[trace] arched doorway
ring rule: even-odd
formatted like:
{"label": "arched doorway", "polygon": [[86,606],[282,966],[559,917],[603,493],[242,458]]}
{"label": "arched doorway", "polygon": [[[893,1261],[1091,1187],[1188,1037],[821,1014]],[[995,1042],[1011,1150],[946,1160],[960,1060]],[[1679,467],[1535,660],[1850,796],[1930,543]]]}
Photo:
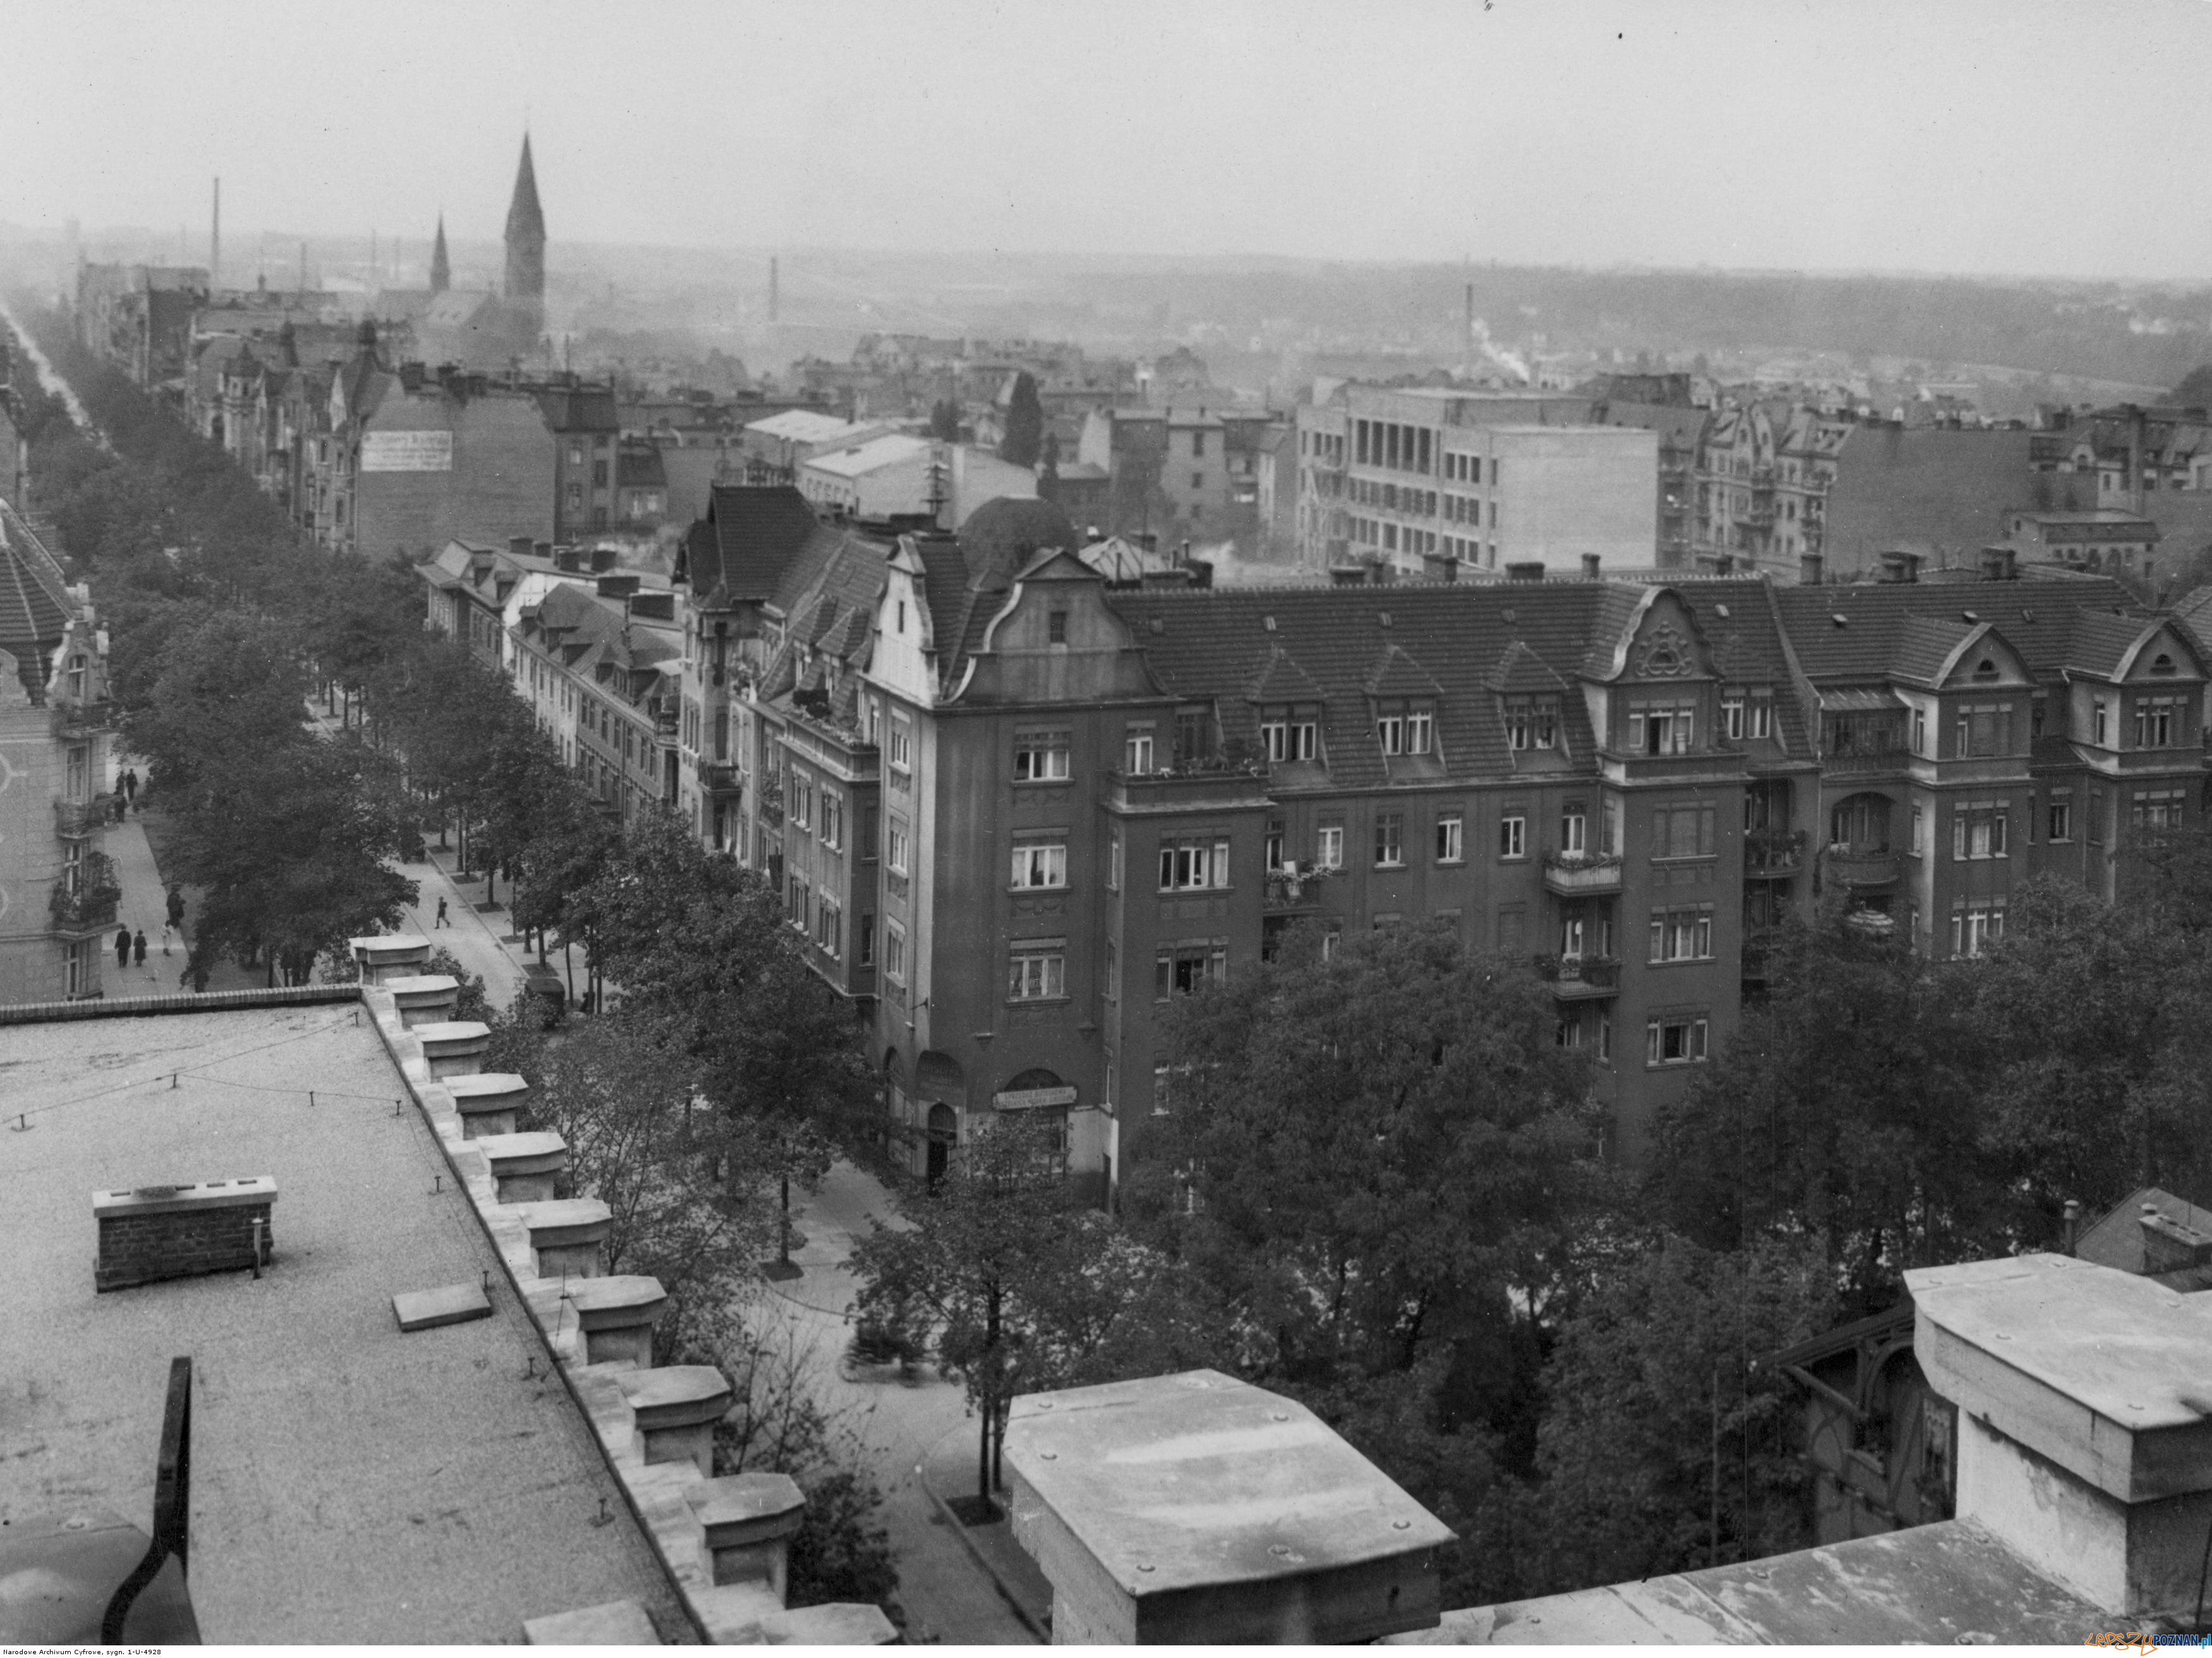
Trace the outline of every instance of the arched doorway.
{"label": "arched doorway", "polygon": [[940,1102],[931,1105],[927,1115],[926,1166],[926,1178],[933,1188],[947,1170],[951,1151],[957,1142],[957,1116],[951,1108]]}

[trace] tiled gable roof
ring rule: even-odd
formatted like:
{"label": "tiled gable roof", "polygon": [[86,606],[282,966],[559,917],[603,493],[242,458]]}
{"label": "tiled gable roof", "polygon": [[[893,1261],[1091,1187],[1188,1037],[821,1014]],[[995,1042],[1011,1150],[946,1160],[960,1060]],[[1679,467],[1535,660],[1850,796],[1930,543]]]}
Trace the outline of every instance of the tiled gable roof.
{"label": "tiled gable roof", "polygon": [[1247,690],[1247,700],[1255,702],[1310,702],[1322,700],[1321,686],[1279,646],[1273,646],[1262,658]]}
{"label": "tiled gable roof", "polygon": [[[1370,685],[1421,674],[1437,701],[1438,739],[1450,780],[1508,774],[1512,768],[1496,695],[1485,681],[1516,640],[1553,668],[1571,672],[1581,659],[1609,583],[1560,582],[1382,587],[1115,592],[1106,600],[1128,623],[1164,688],[1176,697],[1215,701],[1226,741],[1252,744],[1257,738],[1257,712],[1249,697],[1256,651],[1279,648],[1314,688],[1321,717],[1328,781],[1338,786],[1381,788],[1391,782],[1373,730]],[[1562,722],[1571,756],[1587,761],[1595,746],[1582,698],[1562,698]],[[1390,677],[1376,677],[1387,660]]]}
{"label": "tiled gable roof", "polygon": [[735,603],[766,601],[775,596],[786,569],[818,527],[811,510],[797,489],[787,485],[755,486],[712,485],[706,521],[713,531],[712,537],[686,537],[686,574],[695,595],[704,595],[720,586]]}
{"label": "tiled gable roof", "polygon": [[1888,670],[1899,677],[1932,685],[1937,682],[1954,652],[1975,631],[1974,625],[1948,617],[1917,615],[1904,617],[1899,625],[1895,649]]}
{"label": "tiled gable roof", "polygon": [[1442,686],[1394,641],[1386,644],[1366,677],[1365,689],[1370,696],[1416,696],[1441,695]]}
{"label": "tiled gable roof", "polygon": [[2129,650],[2154,623],[2147,615],[2116,616],[2107,611],[2084,611],[2076,616],[2065,654],[2065,668],[2106,677],[2115,672]]}
{"label": "tiled gable roof", "polygon": [[1485,680],[1486,688],[1500,695],[1535,695],[1565,690],[1567,682],[1520,641],[1514,641]]}
{"label": "tiled gable roof", "polygon": [[2140,615],[2140,608],[2124,586],[2110,577],[2091,577],[2063,584],[2026,581],[1960,586],[1925,586],[1916,583],[1839,585],[1775,588],[1774,598],[1803,670],[1811,679],[1870,682],[1885,677],[1896,658],[1904,623],[1915,615],[1963,621],[1966,610],[1992,624],[2039,677],[2063,666],[2078,617],[2087,611]]}

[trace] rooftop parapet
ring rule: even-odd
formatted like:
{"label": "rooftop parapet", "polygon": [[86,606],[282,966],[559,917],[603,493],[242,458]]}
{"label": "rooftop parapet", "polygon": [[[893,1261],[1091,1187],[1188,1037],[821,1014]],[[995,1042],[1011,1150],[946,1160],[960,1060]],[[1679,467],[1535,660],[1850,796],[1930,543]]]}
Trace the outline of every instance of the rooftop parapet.
{"label": "rooftop parapet", "polygon": [[1006,1442],[1015,1536],[1054,1584],[1054,1637],[1060,1643],[1347,1643],[1436,1625],[1440,1596],[1432,1552],[1455,1534],[1303,1406],[1212,1370],[1023,1397],[1013,1403]]}

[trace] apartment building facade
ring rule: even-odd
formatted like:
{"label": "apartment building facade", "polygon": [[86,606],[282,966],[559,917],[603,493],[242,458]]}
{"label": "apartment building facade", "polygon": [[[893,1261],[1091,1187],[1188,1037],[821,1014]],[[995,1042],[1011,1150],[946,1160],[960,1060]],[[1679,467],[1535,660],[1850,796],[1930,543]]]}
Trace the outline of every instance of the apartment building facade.
{"label": "apartment building facade", "polygon": [[1316,569],[1363,563],[1397,579],[1501,574],[1509,564],[1530,563],[1560,571],[1579,570],[1592,557],[1607,568],[1648,571],[1659,562],[1659,436],[1644,427],[1599,424],[1588,396],[1432,388],[1388,389],[1346,384],[1298,410],[1300,561]]}
{"label": "apartment building facade", "polygon": [[1587,1052],[1616,1157],[1643,1157],[1658,1111],[1718,1054],[1763,979],[1759,932],[1830,890],[1936,957],[1972,957],[1997,936],[2016,881],[2049,869],[2109,894],[2120,854],[2202,810],[2203,660],[2172,621],[2133,610],[2116,584],[2032,581],[1778,589],[1766,580],[1565,581],[1236,592],[1113,592],[1079,561],[1042,551],[998,586],[949,580],[943,545],[908,538],[893,553],[854,719],[880,753],[876,1032],[890,1116],[920,1172],[986,1113],[1037,1109],[1063,1119],[1071,1169],[1108,1192],[1155,1109],[1173,1108],[1160,1017],[1176,995],[1250,969],[1300,920],[1334,931],[1443,919],[1472,946],[1528,957],[1553,985],[1560,1043]]}

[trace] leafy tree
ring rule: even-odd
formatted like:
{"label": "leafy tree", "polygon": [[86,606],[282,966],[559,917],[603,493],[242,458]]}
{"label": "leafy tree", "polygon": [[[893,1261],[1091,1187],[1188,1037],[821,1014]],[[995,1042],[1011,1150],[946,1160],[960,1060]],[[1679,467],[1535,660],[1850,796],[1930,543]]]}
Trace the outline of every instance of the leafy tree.
{"label": "leafy tree", "polygon": [[1833,1279],[1818,1237],[1768,1236],[1740,1253],[1719,1254],[1664,1233],[1616,1261],[1601,1283],[1565,1315],[1543,1381],[1548,1405],[1541,1430],[1536,1548],[1521,1550],[1522,1594],[1673,1572],[1809,1546],[1802,1467],[1792,1436],[1800,1401],[1790,1382],[1751,1361],[1831,1327],[1838,1312]]}
{"label": "leafy tree", "polygon": [[240,749],[198,757],[193,763],[194,792],[174,809],[167,878],[204,889],[192,939],[191,965],[198,969],[219,954],[266,963],[271,983],[281,968],[289,983],[307,982],[318,955],[342,950],[348,938],[398,925],[417,886],[387,866],[400,844],[404,817],[396,776],[386,760],[356,740],[342,740]]}
{"label": "leafy tree", "polygon": [[[1973,1014],[1994,1060],[1983,1104],[1984,1141],[2035,1212],[2022,1222],[2033,1242],[2055,1241],[2064,1201],[2077,1198],[2093,1212],[2110,1207],[2138,1185],[2166,1183],[2192,1190],[2212,1169],[2212,1040],[2202,1012],[2212,998],[2212,972],[2203,933],[2182,928],[2189,892],[2153,890],[2136,901],[2109,906],[2071,883],[2047,876],[2033,878],[2014,889],[2006,936],[1973,968]],[[2163,847],[2153,855],[2178,877],[2195,865]]]}
{"label": "leafy tree", "polygon": [[633,1000],[664,1011],[684,1034],[688,1052],[702,1064],[702,1085],[720,1110],[756,1120],[776,1146],[788,1209],[788,1180],[818,1178],[829,1161],[821,1135],[873,1128],[873,1077],[860,1051],[858,1028],[848,1006],[807,966],[800,937],[787,923],[781,897],[763,876],[704,847],[673,814],[653,811],[630,826],[621,857],[574,904],[576,918],[593,931],[604,963]]}
{"label": "leafy tree", "polygon": [[933,440],[947,443],[957,443],[960,437],[960,408],[956,401],[948,398],[936,400],[932,406],[927,433]]}
{"label": "leafy tree", "polygon": [[2003,1170],[1988,1157],[1982,1138],[1982,1081],[1989,1073],[1966,975],[1913,952],[1907,939],[1872,932],[1831,904],[1814,925],[1792,922],[1778,930],[1769,952],[1770,994],[1747,1010],[1741,1030],[1679,1103],[1662,1109],[1647,1192],[1655,1215],[1706,1247],[1729,1251],[1778,1231],[1826,1236],[1852,1308],[1863,1314],[1889,1303],[1904,1268],[2004,1252],[2014,1218]]}
{"label": "leafy tree", "polygon": [[1466,951],[1451,926],[1436,923],[1355,935],[1324,959],[1320,933],[1305,928],[1289,935],[1277,959],[1179,1003],[1170,1027],[1172,1124],[1164,1162],[1187,1166],[1198,1212],[1177,1227],[1182,1248],[1271,1334],[1276,1367],[1291,1377],[1348,1364],[1372,1371],[1404,1370],[1509,1289],[1540,1298],[1586,1196],[1594,1140],[1583,1066],[1555,1041],[1556,1016],[1547,989],[1522,961]]}
{"label": "leafy tree", "polygon": [[1034,466],[1039,457],[1044,429],[1043,412],[1034,377],[1025,369],[1016,374],[1005,417],[1005,428],[999,451],[1000,459],[1019,466]]}
{"label": "leafy tree", "polygon": [[744,1139],[697,1105],[696,1066],[684,1053],[678,1032],[654,1013],[628,1004],[618,1013],[587,1022],[556,1041],[526,1037],[516,1062],[534,1084],[529,1114],[532,1127],[560,1133],[568,1147],[568,1177],[577,1193],[607,1202],[612,1218],[605,1251],[608,1270],[652,1275],[668,1291],[670,1305],[654,1334],[656,1356],[664,1363],[691,1340],[693,1326],[753,1284],[772,1221],[764,1192],[742,1178],[717,1177],[718,1166],[747,1167]]}
{"label": "leafy tree", "polygon": [[[282,624],[233,612],[202,610],[167,617],[175,629],[161,647],[143,701],[126,707],[123,733],[129,748],[151,762],[150,784],[172,804],[214,807],[210,789],[236,790],[237,768],[259,757],[273,765],[313,745],[304,722],[307,678],[297,660],[291,634]],[[135,654],[133,689],[144,683],[143,653]]]}
{"label": "leafy tree", "polygon": [[961,1378],[979,1421],[977,1497],[986,1503],[998,1481],[998,1455],[1012,1400],[1022,1393],[1176,1370],[1210,1362],[1218,1350],[1217,1324],[1201,1301],[1202,1289],[1164,1254],[1120,1232],[1107,1217],[1079,1203],[1059,1171],[1055,1131],[1018,1114],[981,1124],[952,1153],[943,1179],[899,1198],[902,1225],[877,1227],[854,1250],[850,1268],[861,1283],[858,1317],[917,1345],[933,1339],[941,1364]]}

